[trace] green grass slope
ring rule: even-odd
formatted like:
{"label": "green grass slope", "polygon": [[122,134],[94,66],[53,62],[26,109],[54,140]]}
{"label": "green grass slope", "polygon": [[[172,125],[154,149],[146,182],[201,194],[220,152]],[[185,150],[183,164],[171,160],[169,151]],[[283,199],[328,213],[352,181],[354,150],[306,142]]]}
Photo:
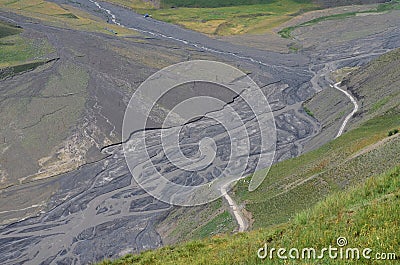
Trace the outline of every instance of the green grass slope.
{"label": "green grass slope", "polygon": [[355,184],[363,181],[372,175],[381,174],[394,165],[400,164],[400,159],[397,155],[400,149],[400,137],[387,138],[388,132],[396,128],[400,128],[400,112],[395,109],[382,116],[372,119],[358,128],[327,144],[318,149],[305,154],[299,157],[282,162],[273,166],[262,185],[254,192],[247,192],[248,180],[240,181],[235,188],[235,199],[244,204],[246,209],[252,213],[254,221],[253,228],[264,227],[287,221],[297,213],[308,208],[333,192],[344,189]]}
{"label": "green grass slope", "polygon": [[30,38],[22,35],[23,29],[8,23],[0,21],[0,80],[19,73],[31,70],[45,63],[49,60],[48,55],[53,51],[51,46],[45,38]]}
{"label": "green grass slope", "polygon": [[0,22],[0,38],[6,37],[9,36],[18,34],[18,33],[22,32],[22,29],[19,28],[5,22]]}
{"label": "green grass slope", "polygon": [[[251,232],[237,234],[232,236],[221,236],[199,241],[194,241],[180,245],[162,248],[155,251],[149,251],[136,255],[129,255],[119,260],[102,262],[101,265],[118,264],[208,264],[375,264],[376,260],[369,260],[360,255],[360,260],[330,259],[328,255],[321,259],[280,260],[276,255],[271,259],[262,260],[257,257],[257,252],[266,243],[271,248],[315,248],[318,255],[322,249],[329,246],[336,247],[336,238],[345,237],[348,242],[346,248],[373,249],[369,256],[374,259],[377,253],[385,253],[387,257],[393,258],[393,253],[400,255],[399,248],[400,222],[398,218],[400,214],[400,168],[396,167],[381,175],[372,177],[365,182],[354,187],[345,192],[336,192],[317,204],[312,208],[298,214],[290,221],[277,227],[259,229]],[[380,264],[397,264],[398,260],[385,260]]]}
{"label": "green grass slope", "polygon": [[218,234],[233,232],[237,225],[235,219],[227,210],[225,203],[222,199],[220,199],[204,205],[192,207],[182,207],[176,208],[158,225],[157,229],[163,239],[163,243],[168,245],[188,241],[195,239],[201,239]]}

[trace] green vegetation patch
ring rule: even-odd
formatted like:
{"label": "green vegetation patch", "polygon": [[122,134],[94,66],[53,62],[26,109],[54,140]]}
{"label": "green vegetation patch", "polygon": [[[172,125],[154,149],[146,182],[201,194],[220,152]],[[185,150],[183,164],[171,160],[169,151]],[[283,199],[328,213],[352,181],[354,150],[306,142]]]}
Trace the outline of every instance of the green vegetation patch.
{"label": "green vegetation patch", "polygon": [[194,239],[199,238],[199,239],[211,236],[218,234],[227,230],[226,228],[233,230],[232,224],[236,222],[228,211],[224,211],[224,212],[218,215],[209,222],[204,225],[194,232]]}
{"label": "green vegetation patch", "polygon": [[6,23],[0,22],[0,80],[22,72],[32,70],[48,61],[47,55],[54,51],[52,47],[45,38],[29,38],[19,34],[24,31],[20,28],[19,28]]}
{"label": "green vegetation patch", "polygon": [[79,19],[79,17],[78,17],[72,13],[65,13],[63,14],[57,14],[56,16],[62,17],[75,19]]}
{"label": "green vegetation patch", "polygon": [[319,9],[318,5],[314,4],[310,1],[287,0],[261,1],[263,0],[251,1],[196,1],[179,1],[161,2],[161,6],[176,6],[179,8],[163,8],[159,9],[153,8],[143,8],[135,2],[131,4],[126,2],[126,0],[109,0],[112,2],[130,7],[142,14],[149,13],[156,19],[180,25],[187,28],[208,34],[221,35],[230,35],[246,33],[255,33],[272,32],[273,28],[289,20],[295,16],[310,10]]}
{"label": "green vegetation patch", "polygon": [[384,106],[388,103],[390,99],[389,97],[384,97],[386,98],[381,99],[374,104],[369,111],[372,112],[374,112],[378,110]]}
{"label": "green vegetation patch", "polygon": [[25,37],[19,34],[23,30],[16,28],[17,31],[7,31],[10,33],[6,36],[0,38],[0,69],[2,68],[11,67],[18,68],[17,71],[34,66],[36,62],[41,62],[46,59],[46,55],[52,52],[53,48],[45,38],[41,38],[33,39]]}
{"label": "green vegetation patch", "polygon": [[205,205],[187,208],[188,207],[179,207],[174,209],[158,226],[158,230],[163,236],[163,240],[168,243],[174,243],[187,241],[193,239],[201,239],[210,236],[219,234],[232,232],[238,225],[229,212],[225,211],[226,207],[225,208],[222,202],[222,198]]}
{"label": "green vegetation patch", "polygon": [[1,38],[18,34],[22,32],[22,29],[7,23],[3,22],[0,21],[0,38]]}
{"label": "green vegetation patch", "polygon": [[389,137],[397,134],[398,132],[399,134],[399,129],[394,129],[390,131],[389,130],[388,135]]}
{"label": "green vegetation patch", "polygon": [[305,106],[303,106],[304,111],[308,114],[306,115],[312,116],[310,117],[314,117],[314,115],[312,111],[308,108]]}

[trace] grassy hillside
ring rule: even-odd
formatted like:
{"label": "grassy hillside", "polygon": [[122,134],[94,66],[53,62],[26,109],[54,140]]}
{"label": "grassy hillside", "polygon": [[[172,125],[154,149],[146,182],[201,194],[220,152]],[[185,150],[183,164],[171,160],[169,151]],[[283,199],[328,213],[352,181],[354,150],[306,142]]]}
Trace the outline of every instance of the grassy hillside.
{"label": "grassy hillside", "polygon": [[140,4],[135,1],[119,0],[109,0],[107,1],[130,7],[143,14],[148,13],[152,15],[155,19],[162,20],[171,23],[178,24],[184,27],[204,33],[216,35],[229,35],[247,33],[258,33],[269,32],[275,27],[308,10],[313,10],[319,7],[310,1],[304,0],[259,0],[251,1],[247,0],[233,1],[228,0],[220,1],[212,1],[208,0],[198,1],[162,1],[160,6],[184,6],[177,8],[145,8]]}
{"label": "grassy hillside", "polygon": [[190,8],[168,9],[157,10],[153,12],[153,16],[158,19],[181,25],[188,28],[205,33],[219,35],[227,35],[247,33],[261,33],[270,31],[275,27],[289,20],[294,16],[308,10],[312,10],[317,8],[317,6],[307,1],[303,2],[292,0],[284,0],[280,1],[272,1],[269,3],[254,5],[238,6],[214,8]]}
{"label": "grassy hillside", "polygon": [[200,206],[175,208],[158,226],[158,232],[162,235],[164,244],[174,244],[178,242],[182,242],[197,239],[201,239],[218,234],[233,232],[237,225],[236,222],[231,214],[226,209],[225,203],[221,198],[208,204]]}
{"label": "grassy hillside", "polygon": [[13,25],[9,24],[5,22],[0,22],[0,38],[6,37],[8,36],[15,35],[23,31],[19,28]]}
{"label": "grassy hillside", "polygon": [[[314,248],[318,251],[330,245],[337,248],[336,241],[337,237],[346,237],[349,248],[372,248],[371,258],[378,253],[395,253],[400,256],[399,247],[400,224],[398,218],[400,214],[400,167],[395,167],[384,174],[369,178],[365,183],[357,185],[346,192],[338,192],[333,194],[317,204],[313,208],[299,213],[289,222],[276,227],[272,227],[268,229],[263,228],[250,232],[237,234],[232,236],[219,236],[200,241],[195,241],[177,246],[165,247],[155,251],[150,251],[134,256],[130,255],[115,261],[103,261],[102,265],[115,264],[221,264],[283,264],[283,260],[278,259],[276,255],[271,259],[262,260],[257,257],[257,251],[267,243],[270,248]],[[309,259],[285,262],[285,264],[335,264],[375,264],[371,261],[361,258],[361,261],[341,260],[331,260],[326,254],[324,259],[314,261]],[[381,264],[397,264],[398,260],[386,260]]]}
{"label": "grassy hillside", "polygon": [[34,68],[44,63],[48,59],[47,57],[53,50],[51,46],[45,38],[31,38],[20,35],[23,31],[22,29],[13,25],[0,21],[0,79],[8,76]]}
{"label": "grassy hillside", "polygon": [[[367,122],[358,128],[327,144],[318,149],[293,159],[288,160],[273,166],[262,185],[254,192],[247,192],[248,180],[241,181],[235,188],[235,199],[243,203],[246,209],[252,213],[254,221],[253,227],[258,228],[268,226],[287,221],[297,213],[308,208],[333,192],[344,189],[362,181],[373,175],[381,174],[394,165],[400,164],[400,158],[395,155],[400,149],[400,137],[387,138],[388,132],[396,128],[400,128],[400,110],[392,110],[385,115],[375,118]],[[374,144],[381,142],[378,146],[372,148]]]}
{"label": "grassy hillside", "polygon": [[[318,0],[220,0],[216,1],[210,0],[167,0],[155,1],[133,0],[106,0],[111,2],[132,8],[137,12],[142,14],[149,13],[156,19],[180,25],[187,28],[207,34],[218,35],[232,35],[248,33],[253,34],[271,33],[275,28],[297,16],[309,11],[317,9],[346,5],[380,3],[385,2],[385,0],[362,0],[352,1],[346,0],[340,1]],[[329,19],[345,17],[355,15],[354,12],[331,16],[321,19]],[[283,37],[290,37],[290,32],[295,28],[289,28],[280,32]],[[316,23],[321,20],[316,20],[309,23]],[[307,25],[303,23],[301,26]]]}

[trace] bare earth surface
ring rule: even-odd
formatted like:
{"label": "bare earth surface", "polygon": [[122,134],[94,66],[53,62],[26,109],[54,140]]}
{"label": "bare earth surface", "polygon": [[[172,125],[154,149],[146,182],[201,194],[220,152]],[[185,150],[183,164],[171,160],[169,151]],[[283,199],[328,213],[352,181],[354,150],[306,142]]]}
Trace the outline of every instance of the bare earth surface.
{"label": "bare earth surface", "polygon": [[290,51],[289,47],[291,46],[296,47],[301,44],[293,40],[280,37],[277,33],[281,30],[288,27],[292,27],[317,18],[327,16],[351,12],[360,12],[370,10],[376,8],[376,3],[371,5],[362,5],[344,6],[325,9],[312,11],[297,16],[273,29],[274,33],[258,34],[236,35],[232,36],[218,37],[218,39],[232,43],[238,45],[244,45],[263,50],[272,51],[283,53],[289,53]]}

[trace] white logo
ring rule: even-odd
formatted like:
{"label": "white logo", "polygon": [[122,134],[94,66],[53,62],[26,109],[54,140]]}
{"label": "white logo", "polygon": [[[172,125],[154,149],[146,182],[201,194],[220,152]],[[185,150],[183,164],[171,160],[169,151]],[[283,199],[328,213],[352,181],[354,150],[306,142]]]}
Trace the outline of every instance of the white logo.
{"label": "white logo", "polygon": [[347,239],[344,237],[338,237],[336,241],[336,242],[339,247],[343,247],[347,245],[348,243]]}

